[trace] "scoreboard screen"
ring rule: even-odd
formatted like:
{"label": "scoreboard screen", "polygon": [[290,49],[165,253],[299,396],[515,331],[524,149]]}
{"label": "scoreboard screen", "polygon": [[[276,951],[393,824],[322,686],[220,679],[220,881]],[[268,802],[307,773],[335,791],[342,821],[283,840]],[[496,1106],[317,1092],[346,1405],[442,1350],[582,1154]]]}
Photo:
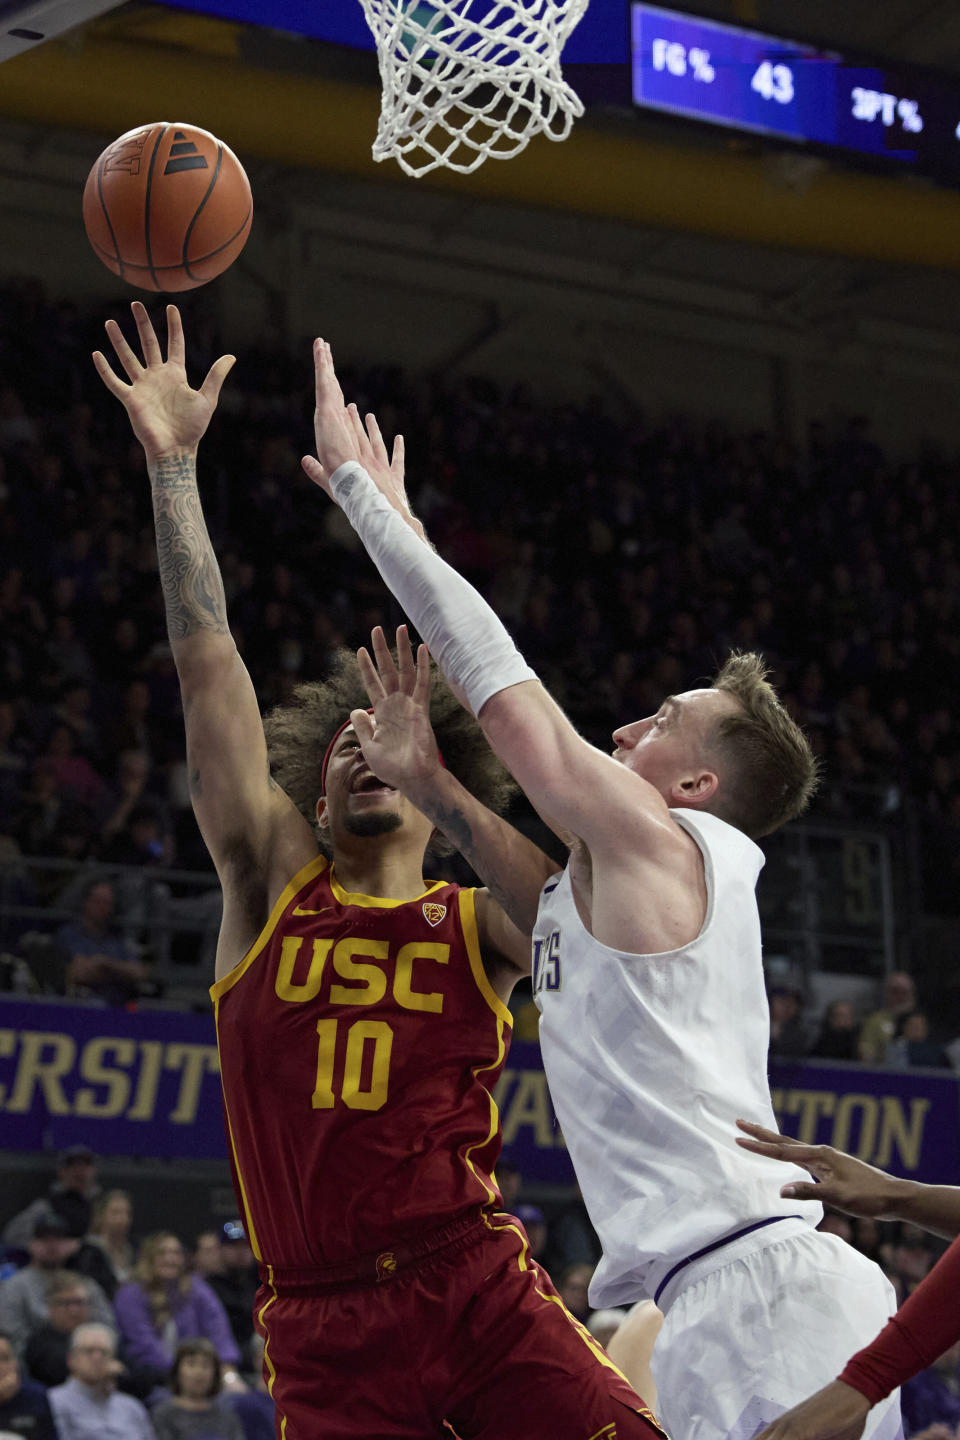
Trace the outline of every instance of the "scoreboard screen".
{"label": "scoreboard screen", "polygon": [[631,4],[632,97],[635,104],[690,118],[798,142],[830,147],[957,179],[960,174],[960,84],[908,67],[886,67],[856,62],[836,52],[735,27],[643,3]]}

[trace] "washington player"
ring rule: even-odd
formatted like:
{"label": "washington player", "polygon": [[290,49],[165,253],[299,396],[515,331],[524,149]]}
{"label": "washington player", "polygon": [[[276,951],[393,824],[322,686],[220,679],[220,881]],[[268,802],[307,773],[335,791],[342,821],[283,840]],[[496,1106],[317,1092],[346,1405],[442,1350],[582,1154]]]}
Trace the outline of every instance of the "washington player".
{"label": "washington player", "polygon": [[[604,1248],[589,1296],[596,1307],[654,1298],[666,1316],[652,1359],[664,1423],[681,1440],[743,1440],[835,1374],[836,1359],[870,1339],[895,1307],[892,1288],[877,1267],[834,1237],[816,1232],[817,1213],[801,1215],[780,1193],[782,1175],[770,1158],[737,1153],[734,1120],[743,1113],[774,1123],[766,1072],[769,1032],[754,886],[764,857],[754,841],[804,810],[817,770],[809,746],[768,685],[760,656],[732,655],[709,687],[666,698],[655,715],[617,729],[612,758],[584,742],[544,690],[487,604],[426,544],[399,482],[380,462],[355,410],[345,408],[328,344],[315,342],[317,460],[305,457],[304,470],[341,505],[393,593],[430,645],[449,681],[477,716],[492,746],[549,824],[574,840],[569,865],[543,885],[534,932],[533,986],[547,1079],[589,1212]],[[389,746],[377,746],[376,711],[383,695],[404,694],[417,711],[412,659],[401,676],[391,669],[382,636],[375,641],[380,674],[370,677],[375,719],[354,717],[370,763],[450,835],[507,909],[528,912],[527,875],[506,875],[497,858],[509,826],[497,837],[472,798],[427,760],[414,771],[390,763]],[[892,1440],[900,1428],[896,1397],[871,1412],[870,1433]]]}
{"label": "washington player", "polygon": [[[229,632],[222,583],[199,503],[195,457],[233,358],[218,359],[198,392],[187,385],[180,316],[168,305],[168,357],[165,363],[145,308],[133,303],[143,363],[111,320],[107,332],[130,384],[121,381],[98,351],[94,363],[107,388],[123,403],[148,459],[168,630],[182,690],[192,804],[224,889],[214,996],[229,1148],[237,1194],[263,1283],[255,1316],[266,1341],[265,1366],[283,1440],[421,1440],[455,1431],[466,1440],[612,1440],[656,1434],[654,1419],[594,1341],[566,1312],[546,1274],[533,1262],[520,1222],[501,1212],[493,1170],[501,1142],[492,1089],[506,1058],[510,1030],[509,993],[529,961],[529,940],[488,893],[423,879],[423,862],[434,825],[369,771],[348,716],[364,695],[352,656],[326,685],[307,685],[268,721],[272,752],[290,795],[270,775],[266,739],[253,687]],[[449,768],[490,799],[503,794],[481,734],[453,701],[438,696],[434,713]],[[551,862],[519,835],[501,857],[537,889]],[[314,821],[333,859],[320,851]]]}

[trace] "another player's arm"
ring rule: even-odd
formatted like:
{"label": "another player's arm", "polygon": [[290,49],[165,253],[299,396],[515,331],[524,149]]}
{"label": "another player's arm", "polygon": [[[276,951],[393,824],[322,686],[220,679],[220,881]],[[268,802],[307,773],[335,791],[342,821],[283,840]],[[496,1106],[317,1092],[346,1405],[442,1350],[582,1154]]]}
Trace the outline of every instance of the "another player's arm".
{"label": "another player's arm", "polygon": [[960,1187],[927,1184],[890,1175],[828,1145],[809,1145],[750,1121],[738,1120],[737,1125],[745,1133],[736,1140],[743,1149],[807,1169],[817,1180],[809,1182],[787,1182],[780,1191],[784,1197],[823,1203],[852,1215],[877,1219],[907,1221],[948,1239],[960,1236]]}
{"label": "another player's arm", "polygon": [[190,795],[199,826],[224,886],[227,902],[236,897],[242,908],[249,898],[232,890],[249,889],[251,936],[238,935],[237,944],[253,938],[266,916],[266,895],[255,895],[259,880],[266,887],[266,858],[279,844],[278,866],[291,865],[290,875],[316,851],[308,826],[270,776],[262,723],[253,686],[229,630],[222,580],[202,512],[196,473],[197,448],[215,408],[222,383],[235,360],[227,355],[215,363],[199,390],[193,391],[186,380],[183,332],[177,307],[167,306],[168,354],[165,362],[144,305],[134,301],[132,308],[144,356],[141,364],[114,321],[107,321],[107,333],[130,383],[123,384],[100,351],[93,356],[96,369],[107,387],[123,404],[145,452],[152,493],[159,567],[170,643],[180,682],[186,729]]}
{"label": "another player's arm", "polygon": [[689,843],[669,816],[666,804],[655,788],[585,741],[526,665],[498,618],[471,585],[430,548],[375,443],[365,432],[353,408],[346,408],[327,343],[319,339],[314,346],[316,393],[315,429],[319,459],[304,457],[305,473],[343,508],[391,590],[424,637],[450,684],[476,714],[493,748],[552,828],[583,841],[593,854],[643,854],[668,873],[677,854],[687,852]]}
{"label": "another player's arm", "polygon": [[478,894],[478,923],[484,949],[494,950],[520,972],[530,972],[530,935],[536,916],[540,891],[545,880],[558,869],[556,863],[528,838],[482,804],[442,765],[429,717],[430,673],[428,647],[420,645],[415,662],[405,625],[397,631],[397,663],[392,658],[382,628],[375,628],[372,639],[373,658],[365,648],[358,653],[359,668],[375,713],[358,710],[350,716],[368,764],[379,778],[399,789],[444,834],[479,874],[487,888]]}

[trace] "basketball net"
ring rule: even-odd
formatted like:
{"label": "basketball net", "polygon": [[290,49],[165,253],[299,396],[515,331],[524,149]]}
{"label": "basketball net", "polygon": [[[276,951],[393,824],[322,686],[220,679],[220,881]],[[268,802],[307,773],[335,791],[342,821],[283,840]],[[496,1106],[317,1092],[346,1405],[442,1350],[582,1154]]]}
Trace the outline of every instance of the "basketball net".
{"label": "basketball net", "polygon": [[419,177],[440,166],[465,174],[476,170],[487,158],[508,159],[522,151],[534,135],[542,133],[555,142],[566,139],[584,105],[562,77],[559,59],[566,40],[588,6],[586,0],[416,0],[360,0],[376,42],[383,93],[380,119],[372,157],[377,161],[393,158],[410,176]]}

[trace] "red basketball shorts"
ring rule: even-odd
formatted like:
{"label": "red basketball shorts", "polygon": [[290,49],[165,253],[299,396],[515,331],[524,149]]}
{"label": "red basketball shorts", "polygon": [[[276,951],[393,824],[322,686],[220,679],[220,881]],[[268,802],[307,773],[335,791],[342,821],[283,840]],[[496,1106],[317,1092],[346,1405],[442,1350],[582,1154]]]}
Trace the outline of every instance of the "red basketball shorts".
{"label": "red basketball shorts", "polygon": [[286,1440],[449,1440],[451,1428],[461,1440],[664,1440],[653,1416],[588,1332],[568,1313],[546,1273],[532,1260],[521,1223],[507,1215],[484,1216],[448,1246],[380,1281],[331,1287],[311,1284],[305,1277],[261,1288],[255,1313],[266,1340],[265,1370],[277,1408],[277,1435]]}

